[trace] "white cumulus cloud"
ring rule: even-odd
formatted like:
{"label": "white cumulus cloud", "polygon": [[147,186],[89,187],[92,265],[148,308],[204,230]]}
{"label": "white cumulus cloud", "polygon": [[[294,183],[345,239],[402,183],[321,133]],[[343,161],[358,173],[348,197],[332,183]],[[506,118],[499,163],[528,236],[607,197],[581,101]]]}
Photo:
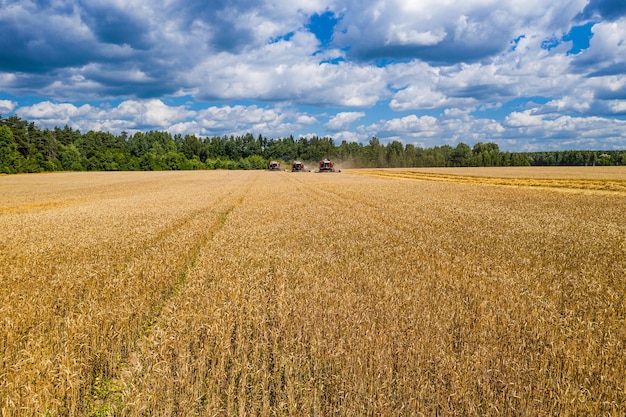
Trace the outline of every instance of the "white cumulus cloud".
{"label": "white cumulus cloud", "polygon": [[12,112],[18,104],[14,101],[10,100],[0,100],[0,115]]}
{"label": "white cumulus cloud", "polygon": [[334,116],[326,123],[326,127],[333,131],[345,130],[355,121],[365,116],[365,112],[339,112]]}

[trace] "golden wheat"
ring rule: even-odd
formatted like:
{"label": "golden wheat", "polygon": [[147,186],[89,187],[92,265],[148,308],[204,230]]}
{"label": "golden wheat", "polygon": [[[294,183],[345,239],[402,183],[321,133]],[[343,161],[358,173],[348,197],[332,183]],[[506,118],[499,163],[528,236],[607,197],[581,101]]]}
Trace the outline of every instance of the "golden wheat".
{"label": "golden wheat", "polygon": [[[545,185],[537,188],[501,186],[491,180],[403,181],[361,175],[219,172],[74,174],[3,177],[0,192],[7,197],[0,208],[1,275],[0,392],[2,415],[347,415],[622,415],[626,409],[625,344],[626,196],[618,190],[607,193],[597,186],[563,194]],[[624,181],[623,171],[603,180]],[[487,177],[508,178],[493,170]]]}

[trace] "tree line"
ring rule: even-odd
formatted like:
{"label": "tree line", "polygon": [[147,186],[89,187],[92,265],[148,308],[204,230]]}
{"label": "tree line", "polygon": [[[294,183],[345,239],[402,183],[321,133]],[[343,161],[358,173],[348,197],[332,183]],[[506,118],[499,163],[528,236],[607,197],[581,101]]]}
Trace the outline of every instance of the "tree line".
{"label": "tree line", "polygon": [[282,161],[286,164],[292,160],[317,161],[323,158],[330,158],[349,166],[357,168],[507,166],[608,165],[626,165],[626,151],[590,151],[502,152],[494,142],[478,143],[473,146],[461,143],[454,147],[447,145],[423,148],[397,141],[382,145],[375,136],[366,144],[343,141],[338,145],[329,137],[289,137],[268,139],[260,134],[256,137],[249,133],[240,136],[230,135],[201,138],[193,135],[174,135],[161,131],[136,132],[130,136],[126,131],[116,136],[108,132],[92,131],[83,133],[68,126],[42,129],[33,124],[14,115],[4,119],[0,114],[0,173],[14,173],[56,171],[176,170],[211,169],[266,169],[270,160]]}

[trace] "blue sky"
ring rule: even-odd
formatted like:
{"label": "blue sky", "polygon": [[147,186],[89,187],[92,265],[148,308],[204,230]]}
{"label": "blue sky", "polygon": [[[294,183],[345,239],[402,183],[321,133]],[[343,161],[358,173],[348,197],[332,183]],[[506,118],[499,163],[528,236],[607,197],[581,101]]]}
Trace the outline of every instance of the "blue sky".
{"label": "blue sky", "polygon": [[133,0],[0,0],[0,114],[5,117],[15,114],[42,127],[69,126],[82,131],[99,130],[115,133],[154,130],[205,136],[252,133],[270,138],[316,135],[366,143],[375,135],[383,144],[395,140],[424,147],[493,141],[503,150],[518,151],[584,149],[626,149],[626,0],[427,0],[167,0],[160,2]]}

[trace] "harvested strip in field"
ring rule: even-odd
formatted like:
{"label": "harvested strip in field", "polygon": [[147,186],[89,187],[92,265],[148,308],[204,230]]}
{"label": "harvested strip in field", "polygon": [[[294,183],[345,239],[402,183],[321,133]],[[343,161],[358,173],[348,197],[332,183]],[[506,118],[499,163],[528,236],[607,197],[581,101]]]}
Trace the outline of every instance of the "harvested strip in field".
{"label": "harvested strip in field", "polygon": [[[486,185],[498,185],[524,187],[536,187],[568,189],[590,191],[605,191],[622,193],[626,193],[626,179],[587,179],[579,178],[575,179],[567,178],[519,178],[461,175],[449,174],[409,170],[365,169],[345,171],[348,173],[356,175],[365,175],[380,178],[417,180]],[[497,176],[497,170],[494,171]]]}

